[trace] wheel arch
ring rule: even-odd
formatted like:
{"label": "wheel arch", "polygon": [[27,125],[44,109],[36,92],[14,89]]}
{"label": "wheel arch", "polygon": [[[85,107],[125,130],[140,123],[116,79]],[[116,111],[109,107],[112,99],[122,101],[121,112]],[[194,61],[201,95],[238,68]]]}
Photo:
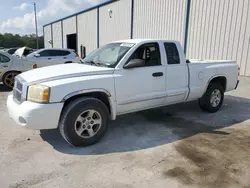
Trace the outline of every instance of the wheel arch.
{"label": "wheel arch", "polygon": [[2,73],[0,74],[2,74],[1,78],[5,78],[3,77],[8,73],[12,72],[16,72],[21,73],[21,71],[15,70],[8,70]]}
{"label": "wheel arch", "polygon": [[220,83],[222,86],[224,90],[225,91],[226,91],[227,83],[227,79],[225,75],[216,75],[212,77],[208,80],[208,81],[204,91],[203,94],[204,95],[208,88],[210,84],[215,83]]}
{"label": "wheel arch", "polygon": [[64,107],[72,101],[78,98],[83,97],[90,97],[95,98],[103,102],[107,107],[109,111],[110,118],[111,120],[115,120],[116,118],[116,106],[114,100],[111,95],[107,90],[101,89],[94,89],[92,90],[82,90],[73,92],[65,96],[62,100],[62,101],[64,104],[62,111],[63,111]]}

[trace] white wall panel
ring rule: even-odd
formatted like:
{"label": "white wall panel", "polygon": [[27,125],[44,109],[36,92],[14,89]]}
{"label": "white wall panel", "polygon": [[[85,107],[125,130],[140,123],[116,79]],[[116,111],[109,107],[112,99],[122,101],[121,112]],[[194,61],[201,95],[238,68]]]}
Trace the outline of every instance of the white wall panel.
{"label": "white wall panel", "polygon": [[61,21],[57,22],[52,24],[53,34],[53,48],[62,48],[62,25]]}
{"label": "white wall panel", "polygon": [[187,54],[188,58],[199,59],[221,59],[236,60],[241,69],[241,75],[250,76],[250,57],[249,53],[250,37],[250,0],[192,0],[191,2],[190,17],[188,39],[187,48]]}
{"label": "white wall panel", "polygon": [[89,54],[89,53],[97,48],[97,9],[90,11],[81,14],[77,16],[78,22],[77,20],[78,26],[78,52],[80,55],[80,46],[82,45],[86,47],[86,53]]}
{"label": "white wall panel", "polygon": [[63,44],[64,48],[67,48],[67,35],[76,33],[76,16],[68,18],[64,20],[63,21]]}
{"label": "white wall panel", "polygon": [[180,41],[183,46],[184,40],[184,32],[185,18],[186,4],[186,0],[134,0],[134,11],[133,34],[133,38],[158,38],[163,39],[176,40]]}
{"label": "white wall panel", "polygon": [[44,27],[44,44],[45,48],[52,48],[52,46],[48,41],[52,40],[51,31],[51,25],[48,25]]}
{"label": "white wall panel", "polygon": [[[99,8],[99,30],[100,42],[100,46],[112,41],[125,39],[129,39],[130,37],[131,23],[131,0],[121,0],[104,6]],[[108,9],[112,10],[112,16],[110,19]]]}

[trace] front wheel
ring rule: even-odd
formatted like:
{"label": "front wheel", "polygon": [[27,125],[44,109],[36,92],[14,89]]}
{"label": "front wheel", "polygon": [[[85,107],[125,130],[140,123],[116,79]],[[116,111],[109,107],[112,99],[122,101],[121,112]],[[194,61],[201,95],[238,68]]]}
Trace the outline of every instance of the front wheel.
{"label": "front wheel", "polygon": [[208,112],[213,113],[217,112],[221,107],[223,103],[224,97],[224,88],[220,85],[222,84],[215,83],[213,83],[209,85],[207,90],[203,97],[199,99],[199,104],[201,109]]}
{"label": "front wheel", "polygon": [[108,127],[108,123],[109,115],[108,110],[105,104],[99,100],[94,98],[87,97],[83,97],[75,100],[71,102],[67,105],[63,111],[60,121],[59,126],[60,133],[67,142],[75,146],[85,146],[94,144],[102,138],[106,132]]}
{"label": "front wheel", "polygon": [[12,71],[13,72],[7,72],[3,77],[3,82],[6,87],[7,85],[7,87],[12,89],[14,86],[14,82],[15,78],[19,73],[20,72],[16,72]]}

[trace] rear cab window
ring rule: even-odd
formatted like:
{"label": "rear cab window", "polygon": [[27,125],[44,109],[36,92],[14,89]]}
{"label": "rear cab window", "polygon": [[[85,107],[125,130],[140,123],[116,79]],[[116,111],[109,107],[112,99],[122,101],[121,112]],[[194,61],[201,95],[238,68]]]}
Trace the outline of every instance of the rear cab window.
{"label": "rear cab window", "polygon": [[167,58],[167,63],[170,65],[176,64],[180,64],[180,59],[178,50],[175,43],[171,42],[165,42],[164,45]]}

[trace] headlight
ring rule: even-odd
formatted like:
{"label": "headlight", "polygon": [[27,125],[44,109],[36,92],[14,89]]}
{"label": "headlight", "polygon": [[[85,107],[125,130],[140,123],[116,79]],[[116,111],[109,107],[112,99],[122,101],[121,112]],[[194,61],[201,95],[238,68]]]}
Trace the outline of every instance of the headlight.
{"label": "headlight", "polygon": [[29,85],[28,91],[27,100],[40,103],[48,103],[49,101],[50,88],[46,86],[42,85],[31,85],[30,87]]}

